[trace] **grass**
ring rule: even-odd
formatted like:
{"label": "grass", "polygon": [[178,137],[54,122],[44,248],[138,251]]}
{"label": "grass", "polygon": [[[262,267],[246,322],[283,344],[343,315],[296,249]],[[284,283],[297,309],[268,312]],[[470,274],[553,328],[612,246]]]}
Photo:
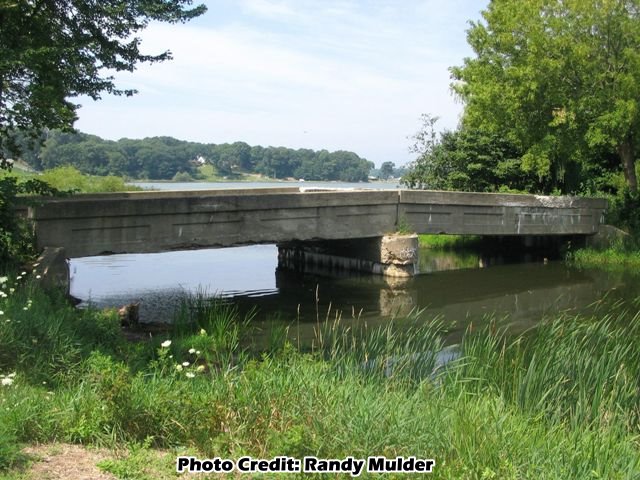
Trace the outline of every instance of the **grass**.
{"label": "grass", "polygon": [[419,243],[421,247],[440,249],[450,249],[468,247],[472,247],[478,245],[482,239],[482,237],[470,235],[441,235],[421,234],[419,237]]}
{"label": "grass", "polygon": [[214,182],[232,182],[236,181],[259,182],[269,182],[274,180],[259,174],[251,173],[234,173],[230,175],[221,175],[213,165],[209,164],[206,164],[198,167],[198,176],[196,177],[197,181]]}
{"label": "grass", "polygon": [[14,176],[20,181],[25,181],[34,178],[41,180],[62,191],[71,191],[81,193],[96,193],[111,192],[134,191],[142,190],[141,188],[132,185],[128,185],[123,178],[115,176],[99,176],[87,175],[82,173],[74,167],[70,166],[61,166],[39,173],[33,173],[18,169],[13,169],[12,171],[0,170],[0,176]]}
{"label": "grass", "polygon": [[[637,478],[640,468],[640,397],[639,302],[603,304],[591,317],[561,317],[544,319],[535,331],[513,338],[494,328],[466,333],[451,362],[443,363],[437,354],[442,350],[442,324],[423,320],[419,314],[376,328],[343,324],[340,319],[318,324],[313,349],[303,352],[285,340],[260,353],[247,348],[243,337],[251,332],[250,318],[241,318],[233,306],[199,296],[184,299],[175,331],[136,345],[123,340],[115,313],[73,309],[61,298],[44,294],[27,278],[10,275],[1,288],[7,296],[0,300],[0,375],[12,379],[0,388],[0,469],[18,479],[22,444],[59,441],[129,450],[128,456],[101,462],[102,468],[121,478],[150,478],[145,466],[155,461],[157,449],[194,454],[202,457],[251,455],[262,458],[314,455],[323,458],[411,455],[436,459],[436,467],[430,478],[507,479],[534,478]],[[163,459],[153,477],[170,476],[175,464]]]}
{"label": "grass", "polygon": [[640,250],[621,246],[614,246],[604,250],[588,249],[581,249],[570,253],[568,257],[568,261],[575,266],[583,268],[597,267],[615,270],[640,269]]}

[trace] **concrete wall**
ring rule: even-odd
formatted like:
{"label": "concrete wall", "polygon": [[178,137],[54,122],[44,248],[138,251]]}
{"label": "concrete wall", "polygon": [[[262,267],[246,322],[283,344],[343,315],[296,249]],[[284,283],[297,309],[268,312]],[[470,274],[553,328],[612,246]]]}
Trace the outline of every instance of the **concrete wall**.
{"label": "concrete wall", "polygon": [[345,191],[300,191],[296,188],[275,189],[222,190],[175,192],[137,192],[120,194],[78,195],[68,198],[42,199],[40,205],[29,208],[29,215],[34,221],[39,248],[49,246],[64,247],[69,257],[89,256],[104,253],[141,253],[194,248],[217,247],[259,243],[380,237],[397,229],[398,222],[408,224],[410,229],[419,233],[437,233],[491,235],[589,235],[597,232],[606,206],[606,200],[567,197],[416,191],[383,191],[367,190]]}
{"label": "concrete wall", "polygon": [[399,214],[412,229],[420,233],[441,234],[509,235],[589,235],[597,233],[599,226],[603,221],[608,202],[604,199],[594,199],[578,197],[558,197],[530,195],[454,192],[412,191],[400,191],[400,207]]}

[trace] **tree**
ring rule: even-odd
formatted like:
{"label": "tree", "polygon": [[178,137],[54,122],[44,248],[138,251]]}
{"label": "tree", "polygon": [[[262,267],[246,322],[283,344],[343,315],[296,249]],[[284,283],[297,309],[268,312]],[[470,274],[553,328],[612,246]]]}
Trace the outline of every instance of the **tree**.
{"label": "tree", "polygon": [[385,180],[393,176],[395,166],[394,162],[388,161],[381,163],[380,172],[380,178],[381,178]]}
{"label": "tree", "polygon": [[541,178],[555,178],[561,190],[568,190],[565,184],[567,172],[581,170],[575,166],[593,161],[593,149],[617,154],[629,188],[637,192],[635,159],[640,129],[640,0],[493,0],[483,14],[484,21],[473,23],[468,32],[468,41],[477,56],[465,59],[464,66],[453,68],[454,90],[466,104],[462,126],[502,136],[523,151],[522,168],[528,172],[534,172]]}
{"label": "tree", "polygon": [[453,131],[446,131],[438,137],[435,131],[435,120],[429,116],[423,116],[423,130],[413,137],[416,142],[412,150],[420,154],[410,166],[409,170],[402,178],[402,183],[412,188],[422,188],[440,190],[475,191],[484,192],[511,191],[543,192],[548,190],[549,186],[539,181],[536,175],[523,173],[521,166],[521,152],[504,138],[493,134],[463,128]]}
{"label": "tree", "polygon": [[0,0],[0,163],[4,164],[7,156],[20,154],[20,146],[15,140],[15,132],[28,132],[36,139],[45,128],[71,130],[79,107],[69,99],[84,94],[97,101],[103,92],[118,95],[132,95],[135,90],[117,88],[110,73],[121,71],[133,71],[137,64],[159,62],[171,59],[171,53],[167,51],[154,55],[143,54],[140,50],[140,38],[135,35],[146,27],[151,20],[173,23],[185,22],[204,13],[207,9],[204,5],[188,8],[193,0],[151,0],[137,1],[115,0]]}

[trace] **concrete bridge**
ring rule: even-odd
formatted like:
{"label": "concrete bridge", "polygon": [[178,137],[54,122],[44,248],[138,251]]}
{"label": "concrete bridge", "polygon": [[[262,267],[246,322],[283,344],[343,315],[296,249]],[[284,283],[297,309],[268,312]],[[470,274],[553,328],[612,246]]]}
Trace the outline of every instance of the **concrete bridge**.
{"label": "concrete bridge", "polygon": [[585,236],[597,233],[607,206],[606,200],[572,197],[400,190],[340,190],[281,188],[261,189],[119,193],[42,199],[38,205],[29,208],[28,215],[34,222],[39,247],[64,247],[69,258],[110,253],[143,253],[198,248],[223,247],[261,243],[279,244],[283,264],[296,265],[309,261],[312,252],[319,255],[314,261],[334,261],[338,257],[353,259],[343,264],[347,268],[352,268],[399,276],[414,274],[417,261],[417,241],[414,236],[391,235],[400,230],[419,233],[506,236]]}

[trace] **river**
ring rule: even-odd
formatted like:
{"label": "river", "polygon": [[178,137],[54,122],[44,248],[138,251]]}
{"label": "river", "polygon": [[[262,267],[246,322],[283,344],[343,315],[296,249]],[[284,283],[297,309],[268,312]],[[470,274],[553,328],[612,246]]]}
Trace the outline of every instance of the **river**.
{"label": "river", "polygon": [[[277,270],[277,249],[275,245],[256,246],[146,254],[115,255],[80,258],[71,260],[71,294],[83,300],[83,306],[91,303],[101,307],[140,302],[140,321],[145,322],[168,322],[186,294],[200,293],[222,296],[236,303],[243,312],[257,307],[256,323],[272,322],[275,316],[285,324],[294,324],[300,340],[311,338],[317,321],[341,315],[343,322],[367,322],[371,325],[402,317],[419,309],[424,320],[440,319],[455,340],[472,322],[477,327],[492,321],[518,332],[533,326],[545,315],[556,315],[560,312],[576,313],[588,309],[594,302],[606,295],[634,299],[638,294],[640,283],[636,275],[574,269],[559,261],[547,261],[537,255],[508,257],[479,250],[454,251],[423,249],[420,253],[422,274],[403,282],[388,280],[382,277],[354,274],[337,277],[320,272],[301,274]],[[241,188],[297,185],[293,182],[264,184],[233,183],[215,184],[152,184],[154,188],[164,189]],[[304,186],[363,188],[363,184],[335,184],[304,182]],[[396,188],[392,182],[364,185],[370,188]]]}

